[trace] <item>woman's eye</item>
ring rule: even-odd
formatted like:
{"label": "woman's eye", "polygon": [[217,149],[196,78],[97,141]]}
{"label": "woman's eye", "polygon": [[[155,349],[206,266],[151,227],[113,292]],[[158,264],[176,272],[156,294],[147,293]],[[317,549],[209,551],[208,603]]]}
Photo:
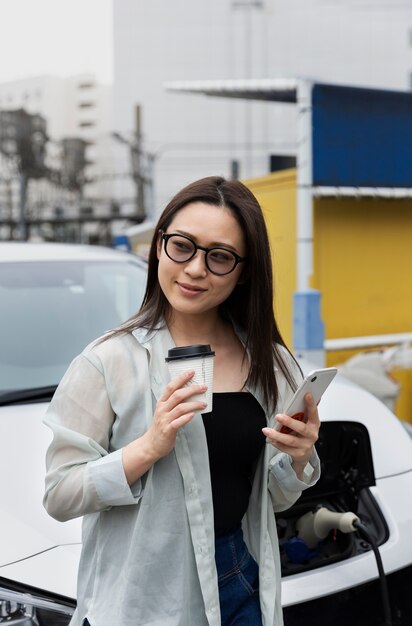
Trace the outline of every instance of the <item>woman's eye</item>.
{"label": "woman's eye", "polygon": [[210,253],[210,258],[214,261],[216,262],[225,263],[233,260],[233,256],[228,252],[224,250],[215,250]]}
{"label": "woman's eye", "polygon": [[172,241],[172,243],[175,249],[181,251],[189,251],[193,248],[192,247],[190,244],[183,241]]}

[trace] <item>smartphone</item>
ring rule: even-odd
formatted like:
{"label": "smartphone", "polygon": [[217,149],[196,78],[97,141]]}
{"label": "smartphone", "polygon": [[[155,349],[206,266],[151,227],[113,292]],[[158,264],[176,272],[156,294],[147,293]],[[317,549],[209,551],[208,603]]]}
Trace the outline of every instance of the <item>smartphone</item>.
{"label": "smartphone", "polygon": [[[318,404],[323,394],[337,373],[337,368],[326,368],[313,370],[306,376],[297,390],[288,406],[283,412],[297,420],[306,422],[307,418],[305,411],[306,407],[304,397],[307,393],[311,393],[314,399],[316,404]],[[274,429],[286,434],[293,432],[292,429],[277,422]]]}

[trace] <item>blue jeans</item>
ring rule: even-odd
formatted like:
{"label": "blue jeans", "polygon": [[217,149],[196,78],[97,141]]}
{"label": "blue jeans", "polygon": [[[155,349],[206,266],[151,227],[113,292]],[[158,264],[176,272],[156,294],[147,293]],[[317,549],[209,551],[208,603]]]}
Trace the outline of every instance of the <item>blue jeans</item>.
{"label": "blue jeans", "polygon": [[241,528],[230,534],[217,537],[215,541],[215,556],[218,578],[219,594],[222,626],[262,626],[262,622],[259,598],[259,574],[258,565],[250,554],[244,541]]}

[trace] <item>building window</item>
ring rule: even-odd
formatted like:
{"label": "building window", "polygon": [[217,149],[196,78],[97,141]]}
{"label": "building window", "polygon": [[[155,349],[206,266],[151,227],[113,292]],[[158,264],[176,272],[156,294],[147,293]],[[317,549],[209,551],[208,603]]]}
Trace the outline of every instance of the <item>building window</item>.
{"label": "building window", "polygon": [[80,128],[91,128],[95,126],[95,123],[91,121],[82,121],[84,122],[80,122],[79,125]]}
{"label": "building window", "polygon": [[78,88],[83,90],[84,89],[90,89],[94,87],[94,83],[90,82],[83,82],[85,83],[80,83],[78,84]]}
{"label": "building window", "polygon": [[83,102],[79,103],[78,107],[82,109],[86,109],[94,107],[96,105],[92,102]]}

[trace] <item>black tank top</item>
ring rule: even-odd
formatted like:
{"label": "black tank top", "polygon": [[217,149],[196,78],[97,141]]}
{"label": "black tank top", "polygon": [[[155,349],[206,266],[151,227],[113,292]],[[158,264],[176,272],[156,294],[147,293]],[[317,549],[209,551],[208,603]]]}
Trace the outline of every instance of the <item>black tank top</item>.
{"label": "black tank top", "polygon": [[248,505],[256,463],[265,445],[265,437],[260,430],[267,425],[265,414],[261,406],[251,393],[243,392],[213,393],[213,411],[202,415],[206,433],[208,447],[213,501],[215,531],[216,535],[224,534],[239,526]]}

